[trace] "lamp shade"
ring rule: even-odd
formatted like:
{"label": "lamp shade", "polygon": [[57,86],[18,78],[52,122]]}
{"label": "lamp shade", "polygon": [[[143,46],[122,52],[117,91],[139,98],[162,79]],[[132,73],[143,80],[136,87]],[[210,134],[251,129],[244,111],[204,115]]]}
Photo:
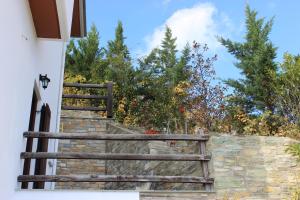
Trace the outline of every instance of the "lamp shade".
{"label": "lamp shade", "polygon": [[41,81],[42,85],[42,86],[45,90],[47,88],[50,81],[50,80],[47,76],[47,74],[43,75],[40,74],[39,80]]}

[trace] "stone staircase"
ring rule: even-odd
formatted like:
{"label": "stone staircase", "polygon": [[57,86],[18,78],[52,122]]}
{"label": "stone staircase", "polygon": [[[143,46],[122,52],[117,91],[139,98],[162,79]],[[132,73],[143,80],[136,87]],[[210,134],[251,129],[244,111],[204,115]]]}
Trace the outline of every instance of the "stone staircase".
{"label": "stone staircase", "polygon": [[[212,154],[213,161],[209,167],[215,178],[214,188],[215,192],[202,192],[197,188],[192,188],[191,183],[182,183],[182,181],[194,180],[200,182],[204,179],[187,179],[188,175],[192,177],[201,177],[201,170],[190,160],[186,163],[186,159],[206,159],[195,156],[199,151],[199,146],[195,147],[192,141],[170,143],[174,138],[189,139],[194,137],[182,135],[154,135],[150,137],[125,128],[121,126],[114,126],[113,120],[102,119],[92,113],[74,111],[68,112],[64,110],[61,121],[61,133],[24,132],[24,138],[35,138],[40,139],[47,138],[51,140],[60,139],[59,152],[21,152],[21,159],[57,159],[57,175],[18,175],[18,182],[56,182],[56,189],[71,189],[80,190],[84,189],[98,191],[108,190],[113,191],[121,189],[127,191],[138,191],[142,200],[176,200],[183,199],[187,200],[202,199],[206,200],[219,199],[259,200],[268,199],[275,200],[288,199],[295,188],[299,187],[300,166],[296,159],[284,151],[288,145],[299,141],[283,137],[242,136],[234,136],[226,134],[217,134],[211,133],[210,139],[207,146]],[[164,174],[173,175],[170,179],[164,179]],[[172,160],[162,161],[158,159],[166,159],[171,156]],[[192,154],[192,157],[181,157],[187,154]],[[138,174],[143,176],[131,176],[127,174]],[[173,183],[175,176],[179,183]],[[107,131],[106,127],[107,123],[111,127]],[[114,157],[113,161],[107,157]],[[184,175],[178,179],[179,175]],[[82,175],[78,178],[77,174]],[[146,183],[140,180],[146,180]]]}
{"label": "stone staircase", "polygon": [[[61,128],[60,132],[77,133],[87,133],[106,134],[106,124],[113,121],[113,119],[101,118],[92,112],[82,111],[63,111],[61,117]],[[97,174],[105,174],[105,160],[88,160],[66,159],[57,159],[56,175],[63,175],[78,174],[82,175]],[[105,152],[106,148],[106,143],[102,140],[59,140],[58,152],[67,152],[96,153]],[[55,185],[55,189],[84,189],[93,190],[95,189],[100,190],[104,189],[104,182],[57,182]]]}
{"label": "stone staircase", "polygon": [[[199,161],[133,161],[111,160],[104,161],[94,160],[62,160],[57,160],[57,175],[80,174],[120,174],[165,175],[167,174],[172,175],[203,176]],[[140,199],[166,199],[170,200],[185,199],[210,199],[214,199],[214,193],[198,192],[204,189],[202,184],[178,183],[131,183],[125,182],[91,183],[57,182],[55,189],[78,189],[101,190],[129,190],[140,191]],[[60,140],[58,152],[96,152],[127,153],[150,154],[182,154],[195,153],[199,152],[199,147],[193,142],[171,141],[88,141],[80,140],[76,141],[68,140]],[[94,113],[68,111],[64,111],[61,117],[61,132],[84,133],[92,133],[105,134],[108,128],[110,134],[127,134],[123,130],[133,131],[119,125],[120,129],[107,125],[113,124],[113,120],[96,117]],[[174,192],[166,192],[172,190]],[[182,192],[175,192],[179,190]]]}

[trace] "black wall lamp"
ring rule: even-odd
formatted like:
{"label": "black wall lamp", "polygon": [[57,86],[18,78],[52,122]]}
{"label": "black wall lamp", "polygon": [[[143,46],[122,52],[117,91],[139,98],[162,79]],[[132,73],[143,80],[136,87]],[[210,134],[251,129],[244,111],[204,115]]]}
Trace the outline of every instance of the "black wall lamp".
{"label": "black wall lamp", "polygon": [[41,80],[42,86],[45,90],[47,88],[50,81],[50,80],[47,76],[47,74],[43,75],[40,74],[39,77],[40,82]]}

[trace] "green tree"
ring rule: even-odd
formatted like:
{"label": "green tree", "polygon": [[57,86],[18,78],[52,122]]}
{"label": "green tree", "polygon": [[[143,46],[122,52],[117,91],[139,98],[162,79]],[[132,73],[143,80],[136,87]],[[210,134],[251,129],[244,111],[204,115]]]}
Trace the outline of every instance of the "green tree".
{"label": "green tree", "polygon": [[135,72],[132,66],[130,54],[128,48],[125,43],[125,39],[123,27],[121,22],[119,21],[115,31],[115,39],[108,42],[108,48],[106,54],[106,58],[108,66],[106,73],[106,79],[115,83],[114,88],[114,107],[117,108],[116,112],[116,116],[118,121],[123,122],[124,118],[128,115],[129,107],[131,101],[134,96],[134,76]]}
{"label": "green tree", "polygon": [[180,118],[180,113],[178,113],[178,106],[182,104],[179,101],[174,92],[176,87],[181,82],[188,80],[188,64],[190,56],[190,47],[187,45],[182,52],[181,56],[177,56],[178,52],[176,45],[176,37],[174,37],[170,28],[166,27],[165,34],[161,44],[160,48],[156,48],[151,51],[150,54],[139,60],[139,67],[137,71],[138,93],[143,99],[138,112],[142,116],[137,116],[140,122],[147,126],[152,126],[161,128],[166,126],[166,123],[172,119],[177,120]]}
{"label": "green tree", "polygon": [[300,82],[300,57],[298,56],[294,56],[290,54],[286,53],[284,56],[284,60],[282,64],[281,65],[281,72],[279,78],[280,86],[277,91],[278,92],[277,96],[277,100],[278,106],[283,115],[291,122],[300,125],[300,86],[299,88]]}
{"label": "green tree", "polygon": [[97,30],[95,25],[91,25],[91,29],[88,33],[86,38],[83,38],[76,41],[75,40],[71,40],[67,47],[66,53],[66,57],[65,68],[66,73],[72,76],[80,75],[84,77],[87,82],[103,82],[105,78],[105,73],[107,64],[103,58],[104,56],[104,49],[99,47],[99,33]]}
{"label": "green tree", "polygon": [[174,85],[176,80],[176,74],[174,73],[174,69],[177,63],[176,52],[177,54],[176,43],[177,37],[173,38],[173,37],[171,29],[167,26],[166,29],[164,39],[163,39],[161,44],[161,48],[159,52],[159,57],[162,70],[163,74],[170,79],[169,82],[170,84]]}
{"label": "green tree", "polygon": [[277,85],[277,73],[278,67],[274,60],[276,57],[276,51],[277,49],[270,40],[269,36],[273,23],[273,19],[265,23],[264,18],[257,18],[257,11],[251,10],[249,6],[246,7],[246,26],[247,28],[245,38],[246,42],[235,42],[228,39],[220,38],[218,39],[237,60],[235,66],[240,69],[243,76],[243,78],[236,80],[230,79],[225,82],[234,89],[234,93],[229,100],[235,105],[240,107],[248,114],[255,112],[270,112],[274,115],[276,102],[275,93]]}

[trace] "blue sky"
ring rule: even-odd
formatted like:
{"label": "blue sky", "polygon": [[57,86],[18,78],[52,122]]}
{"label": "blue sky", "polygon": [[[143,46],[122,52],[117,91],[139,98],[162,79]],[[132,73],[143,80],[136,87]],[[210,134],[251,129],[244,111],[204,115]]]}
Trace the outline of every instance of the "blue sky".
{"label": "blue sky", "polygon": [[93,22],[97,27],[100,34],[100,46],[106,46],[108,40],[114,39],[114,31],[117,24],[118,20],[122,21],[124,28],[124,33],[127,38],[126,42],[133,58],[136,58],[147,53],[152,48],[158,46],[160,41],[163,36],[164,28],[167,23],[172,29],[174,34],[177,38],[179,50],[187,41],[191,42],[195,40],[201,43],[206,43],[209,45],[211,54],[218,54],[218,60],[215,64],[217,76],[222,79],[239,77],[239,72],[233,65],[234,59],[216,40],[216,35],[230,38],[236,41],[242,41],[245,30],[245,19],[244,12],[247,1],[251,8],[257,10],[260,16],[269,19],[274,16],[275,18],[273,29],[270,36],[271,41],[278,47],[278,63],[282,60],[283,53],[288,51],[293,54],[299,54],[300,42],[300,27],[299,23],[300,17],[300,0],[213,0],[209,1],[195,0],[91,0],[87,0],[87,22],[88,30]]}

